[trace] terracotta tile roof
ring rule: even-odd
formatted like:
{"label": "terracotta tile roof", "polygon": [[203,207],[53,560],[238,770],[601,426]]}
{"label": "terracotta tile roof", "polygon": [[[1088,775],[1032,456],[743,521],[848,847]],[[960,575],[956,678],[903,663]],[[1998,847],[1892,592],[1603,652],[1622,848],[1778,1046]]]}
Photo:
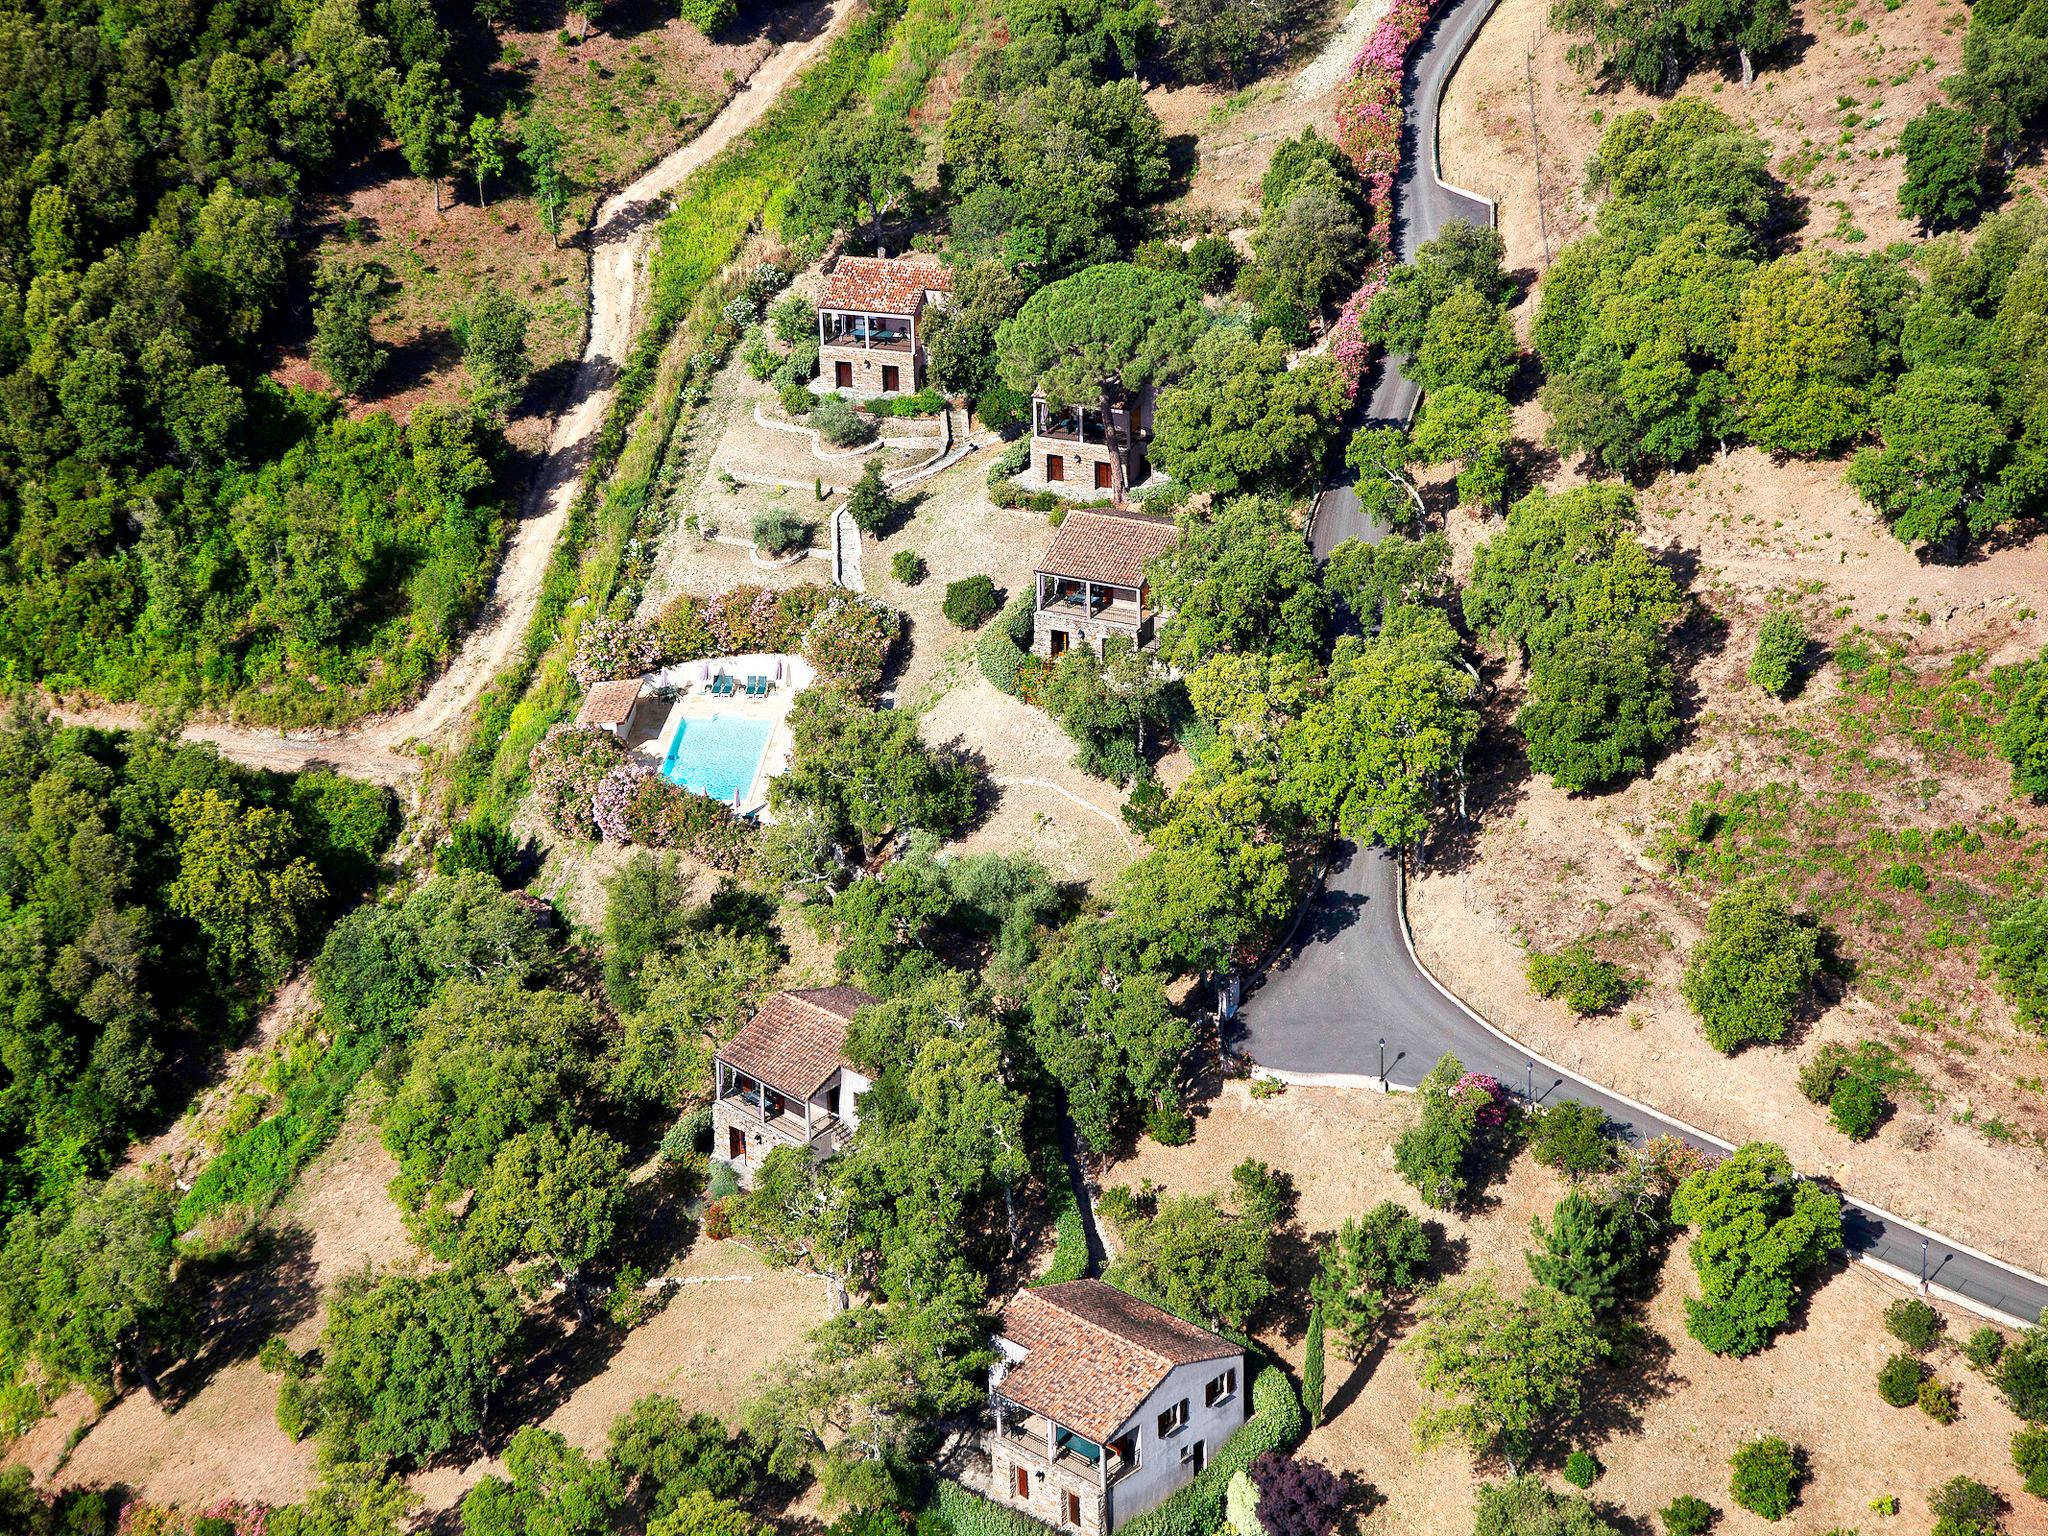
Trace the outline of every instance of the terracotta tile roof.
{"label": "terracotta tile roof", "polygon": [[642,686],[641,679],[603,682],[591,686],[579,710],[577,725],[620,725],[629,718],[640,696]]}
{"label": "terracotta tile roof", "polygon": [[841,256],[830,275],[821,308],[844,309],[914,317],[925,300],[927,290],[950,293],[952,288],[952,270],[933,258],[922,255],[896,258]]}
{"label": "terracotta tile roof", "polygon": [[1240,1346],[1098,1280],[1084,1279],[1022,1291],[1005,1309],[998,1328],[1001,1335],[1027,1352],[1026,1359],[1004,1375],[995,1390],[1003,1397],[1100,1443],[1114,1436],[1177,1366],[1240,1355]]}
{"label": "terracotta tile roof", "polygon": [[1048,574],[1134,587],[1143,582],[1146,564],[1176,544],[1179,532],[1171,519],[1135,513],[1104,511],[1073,511],[1065,517],[1035,569]]}
{"label": "terracotta tile roof", "polygon": [[841,1067],[849,1066],[843,1054],[848,1023],[856,1010],[875,1001],[871,995],[854,987],[836,987],[778,992],[766,998],[751,1020],[716,1054],[730,1066],[792,1097],[809,1098]]}

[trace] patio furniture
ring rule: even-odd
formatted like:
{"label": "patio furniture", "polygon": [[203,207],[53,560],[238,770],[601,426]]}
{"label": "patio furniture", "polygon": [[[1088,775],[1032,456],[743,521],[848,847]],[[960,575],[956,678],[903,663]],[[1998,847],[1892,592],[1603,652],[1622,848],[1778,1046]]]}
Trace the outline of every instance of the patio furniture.
{"label": "patio furniture", "polygon": [[712,681],[710,691],[713,697],[726,697],[732,695],[735,691],[734,682],[731,676],[722,672],[715,675]]}
{"label": "patio furniture", "polygon": [[752,697],[765,697],[769,691],[769,684],[765,677],[758,675],[751,675],[747,681],[747,696]]}

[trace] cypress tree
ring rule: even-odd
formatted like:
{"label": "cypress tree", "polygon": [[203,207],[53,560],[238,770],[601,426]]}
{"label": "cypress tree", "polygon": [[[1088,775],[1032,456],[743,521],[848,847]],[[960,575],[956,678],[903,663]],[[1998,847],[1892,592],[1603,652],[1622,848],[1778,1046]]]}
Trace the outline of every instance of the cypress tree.
{"label": "cypress tree", "polygon": [[1324,1406],[1325,1368],[1324,1359],[1324,1321],[1321,1305],[1311,1307],[1307,1333],[1303,1380],[1304,1403],[1311,1426],[1321,1425]]}

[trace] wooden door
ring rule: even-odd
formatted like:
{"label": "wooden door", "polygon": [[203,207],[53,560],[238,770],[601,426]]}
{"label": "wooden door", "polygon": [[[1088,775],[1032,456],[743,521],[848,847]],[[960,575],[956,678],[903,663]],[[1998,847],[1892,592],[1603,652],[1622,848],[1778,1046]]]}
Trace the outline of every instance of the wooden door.
{"label": "wooden door", "polygon": [[1112,467],[1107,461],[1099,461],[1094,464],[1094,486],[1098,489],[1111,489],[1113,482]]}
{"label": "wooden door", "polygon": [[1065,480],[1064,461],[1060,455],[1053,454],[1046,456],[1045,465],[1045,479],[1049,482],[1061,482]]}
{"label": "wooden door", "polygon": [[894,392],[899,390],[900,384],[900,371],[897,365],[883,364],[882,369],[882,388],[884,392]]}
{"label": "wooden door", "polygon": [[728,1160],[735,1161],[743,1160],[745,1155],[745,1139],[742,1129],[736,1126],[728,1126]]}
{"label": "wooden door", "polygon": [[852,371],[850,362],[845,360],[835,360],[834,365],[834,379],[835,387],[842,388],[852,387]]}
{"label": "wooden door", "polygon": [[1050,654],[1055,658],[1061,655],[1067,650],[1069,637],[1066,631],[1058,629],[1052,629],[1048,637]]}
{"label": "wooden door", "polygon": [[1065,1495],[1065,1514],[1067,1523],[1078,1528],[1082,1525],[1082,1508],[1080,1496],[1069,1490]]}
{"label": "wooden door", "polygon": [[1028,1501],[1030,1494],[1030,1474],[1028,1468],[1022,1465],[1014,1467],[1014,1480],[1013,1484],[1015,1495],[1019,1500]]}

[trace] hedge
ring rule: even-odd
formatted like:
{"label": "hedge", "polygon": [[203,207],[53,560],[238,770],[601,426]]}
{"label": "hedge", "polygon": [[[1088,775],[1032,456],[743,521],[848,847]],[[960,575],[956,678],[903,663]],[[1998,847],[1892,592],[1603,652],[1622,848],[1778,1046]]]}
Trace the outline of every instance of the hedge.
{"label": "hedge", "polygon": [[1045,1275],[1033,1284],[1047,1285],[1086,1277],[1090,1265],[1086,1227],[1065,1160],[1056,1143],[1046,1146],[1041,1158],[1041,1175],[1045,1186],[1048,1210],[1054,1219],[1056,1239],[1053,1260]]}
{"label": "hedge", "polygon": [[[1253,1416],[1228,1442],[1195,1480],[1152,1511],[1119,1527],[1121,1536],[1209,1536],[1224,1523],[1227,1488],[1232,1477],[1263,1453],[1289,1448],[1300,1438],[1304,1423],[1300,1402],[1283,1371],[1270,1363],[1259,1368],[1251,1386]],[[1048,1528],[1039,1522],[981,1497],[949,1480],[940,1479],[931,1508],[949,1523],[956,1536],[1038,1536]]]}
{"label": "hedge", "polygon": [[1033,631],[1033,593],[1022,589],[1010,601],[996,618],[982,630],[975,643],[976,661],[987,680],[1001,691],[1014,697],[1020,695],[1019,671],[1027,655]]}

